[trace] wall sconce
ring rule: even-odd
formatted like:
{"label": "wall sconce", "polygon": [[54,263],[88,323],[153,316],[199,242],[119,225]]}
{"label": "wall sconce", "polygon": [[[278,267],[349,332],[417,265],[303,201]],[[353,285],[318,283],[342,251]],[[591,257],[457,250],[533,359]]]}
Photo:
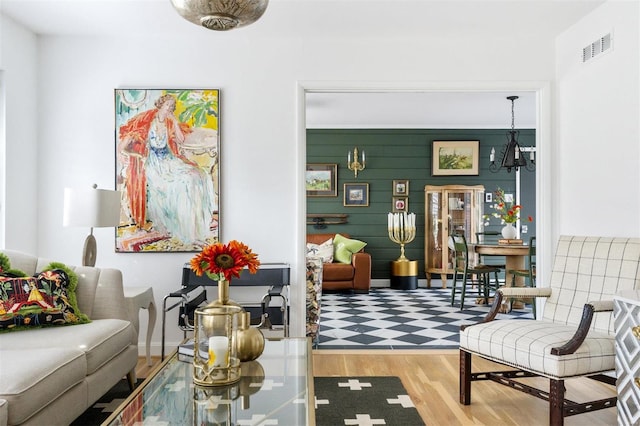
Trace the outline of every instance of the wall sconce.
{"label": "wall sconce", "polygon": [[63,226],[86,227],[90,227],[90,233],[87,237],[84,244],[82,262],[82,266],[95,266],[97,251],[96,241],[93,232],[93,227],[113,227],[119,224],[121,193],[117,191],[98,189],[95,183],[91,189],[78,189],[64,188],[64,195],[63,220]]}
{"label": "wall sconce", "polygon": [[364,170],[366,166],[365,165],[365,153],[363,149],[362,156],[360,161],[358,153],[358,149],[356,146],[353,151],[353,162],[351,159],[351,152],[348,152],[348,161],[347,165],[349,170],[354,171],[356,179],[358,175],[358,172]]}

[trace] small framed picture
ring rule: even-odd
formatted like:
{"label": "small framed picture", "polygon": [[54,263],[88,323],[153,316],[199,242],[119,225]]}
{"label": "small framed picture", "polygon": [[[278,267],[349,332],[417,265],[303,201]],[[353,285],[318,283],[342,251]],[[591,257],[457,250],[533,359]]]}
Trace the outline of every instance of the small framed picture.
{"label": "small framed picture", "polygon": [[369,206],[369,183],[344,183],[344,201],[343,206],[354,207],[358,206],[365,207]]}
{"label": "small framed picture", "polygon": [[337,197],[337,164],[307,164],[306,169],[305,179],[306,193],[307,197]]}
{"label": "small framed picture", "polygon": [[408,197],[393,197],[392,201],[393,203],[392,208],[392,212],[407,212],[408,210]]}
{"label": "small framed picture", "polygon": [[408,196],[409,192],[409,181],[407,180],[393,180],[393,196]]}
{"label": "small framed picture", "polygon": [[433,141],[432,158],[432,176],[448,176],[479,175],[479,141]]}

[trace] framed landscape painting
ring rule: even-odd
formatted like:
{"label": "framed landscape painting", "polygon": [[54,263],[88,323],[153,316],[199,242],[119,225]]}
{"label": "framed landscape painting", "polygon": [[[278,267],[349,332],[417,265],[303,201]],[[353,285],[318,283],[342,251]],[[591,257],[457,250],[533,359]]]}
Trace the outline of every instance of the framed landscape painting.
{"label": "framed landscape painting", "polygon": [[306,168],[305,181],[306,193],[308,197],[337,197],[337,164],[307,164]]}
{"label": "framed landscape painting", "polygon": [[452,176],[475,175],[479,175],[479,141],[433,141],[432,158],[432,176]]}
{"label": "framed landscape painting", "polygon": [[115,89],[115,112],[116,189],[122,193],[120,221],[116,234],[116,252],[193,252],[202,250],[204,246],[218,241],[220,225],[219,208],[219,151],[220,90],[214,89]]}
{"label": "framed landscape painting", "polygon": [[355,206],[360,206],[365,207],[369,206],[369,183],[344,183],[344,198],[343,205],[348,207]]}

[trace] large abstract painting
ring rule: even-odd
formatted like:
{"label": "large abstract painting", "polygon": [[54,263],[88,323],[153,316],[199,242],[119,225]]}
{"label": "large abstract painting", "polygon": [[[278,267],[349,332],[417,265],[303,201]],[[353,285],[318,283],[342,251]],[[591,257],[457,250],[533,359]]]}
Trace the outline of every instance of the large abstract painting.
{"label": "large abstract painting", "polygon": [[122,194],[120,223],[116,235],[116,252],[172,252],[199,251],[206,245],[219,240],[219,122],[219,89],[188,90],[130,89],[115,89],[116,187]]}

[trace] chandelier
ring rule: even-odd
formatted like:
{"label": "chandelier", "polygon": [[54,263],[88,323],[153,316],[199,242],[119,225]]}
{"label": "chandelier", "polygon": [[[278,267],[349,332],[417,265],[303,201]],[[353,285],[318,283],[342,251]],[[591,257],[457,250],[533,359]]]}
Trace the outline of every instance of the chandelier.
{"label": "chandelier", "polygon": [[191,22],[211,30],[224,31],[245,26],[257,21],[264,13],[268,5],[268,0],[171,0],[172,5],[182,17]]}
{"label": "chandelier", "polygon": [[520,167],[524,167],[526,170],[531,171],[535,170],[535,155],[534,148],[529,148],[530,154],[530,160],[527,161],[517,140],[519,136],[519,131],[514,130],[514,101],[520,97],[516,96],[510,96],[506,98],[511,101],[511,110],[512,114],[511,129],[507,134],[507,142],[503,147],[501,152],[502,158],[500,165],[496,165],[495,160],[495,149],[492,147],[490,155],[490,163],[489,170],[494,173],[505,167],[510,174],[512,168],[518,171]]}

